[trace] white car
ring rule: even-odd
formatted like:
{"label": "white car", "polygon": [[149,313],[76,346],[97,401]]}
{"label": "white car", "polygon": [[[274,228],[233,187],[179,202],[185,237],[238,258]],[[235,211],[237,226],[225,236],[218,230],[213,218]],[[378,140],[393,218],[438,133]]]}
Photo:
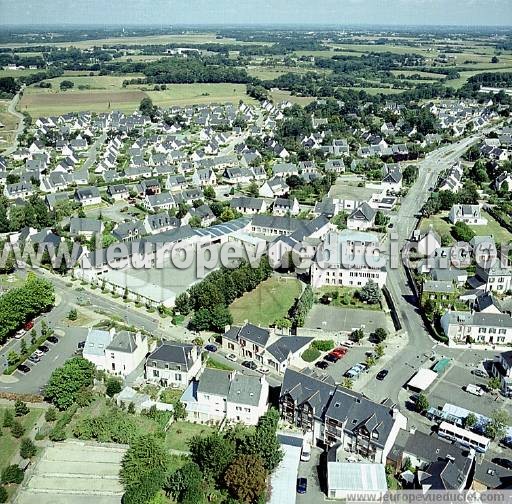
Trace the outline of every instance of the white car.
{"label": "white car", "polygon": [[21,339],[26,333],[26,331],[25,329],[21,329],[16,332],[14,337],[17,339]]}
{"label": "white car", "polygon": [[466,392],[477,396],[481,396],[484,394],[484,390],[480,387],[476,385],[472,384],[468,384],[467,386],[466,384]]}
{"label": "white car", "polygon": [[266,375],[270,373],[270,369],[265,367],[261,367],[257,368],[257,371],[264,375]]}
{"label": "white car", "polygon": [[226,357],[226,359],[230,361],[235,362],[237,361],[237,356],[234,354],[228,354]]}
{"label": "white car", "polygon": [[40,351],[42,350],[36,349],[38,350],[35,350],[34,354],[38,356],[39,357],[40,357],[44,356],[44,352]]}

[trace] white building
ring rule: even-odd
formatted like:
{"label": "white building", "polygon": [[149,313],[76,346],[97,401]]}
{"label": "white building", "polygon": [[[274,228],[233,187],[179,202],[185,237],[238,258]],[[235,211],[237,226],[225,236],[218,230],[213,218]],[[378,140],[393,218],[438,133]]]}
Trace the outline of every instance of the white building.
{"label": "white building", "polygon": [[227,420],[236,423],[241,422],[247,425],[256,425],[260,417],[266,412],[269,390],[269,386],[264,376],[247,375],[236,371],[227,371],[205,368],[198,380],[191,382],[181,399],[186,407],[189,420],[202,422]]}
{"label": "white building", "polygon": [[486,225],[488,221],[481,214],[481,209],[479,205],[453,205],[449,213],[449,219],[452,224],[456,224],[458,222],[463,222],[469,225]]}
{"label": "white building", "polygon": [[115,335],[110,343],[105,350],[105,370],[112,374],[119,375],[125,377],[134,371],[143,361],[148,352],[148,340],[147,336],[141,334],[141,332],[133,333],[126,331],[120,331]]}
{"label": "white building", "polygon": [[331,499],[351,500],[352,496],[357,495],[366,502],[378,502],[382,500],[388,489],[384,464],[360,463],[352,462],[329,461],[327,464],[327,480],[328,498]]}

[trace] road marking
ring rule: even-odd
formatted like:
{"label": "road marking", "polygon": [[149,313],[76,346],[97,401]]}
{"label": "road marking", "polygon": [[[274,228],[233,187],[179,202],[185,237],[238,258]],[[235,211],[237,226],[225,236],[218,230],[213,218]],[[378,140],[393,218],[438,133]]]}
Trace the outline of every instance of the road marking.
{"label": "road marking", "polygon": [[56,355],[53,360],[57,360],[59,357],[59,355]]}

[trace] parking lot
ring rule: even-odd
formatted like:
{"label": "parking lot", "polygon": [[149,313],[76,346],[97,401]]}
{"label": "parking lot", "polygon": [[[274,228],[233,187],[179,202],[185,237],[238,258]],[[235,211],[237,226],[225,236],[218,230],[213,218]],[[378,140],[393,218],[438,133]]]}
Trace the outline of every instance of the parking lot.
{"label": "parking lot", "polygon": [[351,332],[355,329],[363,328],[366,334],[371,332],[380,327],[391,329],[391,322],[384,312],[372,310],[354,309],[342,308],[315,304],[310,311],[306,319],[304,327],[311,329],[318,329],[336,332]]}
{"label": "parking lot", "polygon": [[299,504],[315,504],[319,502],[323,502],[325,499],[325,494],[322,492],[320,484],[319,475],[326,472],[319,467],[320,459],[322,452],[319,448],[313,447],[310,460],[307,462],[300,462],[298,472],[298,477],[303,477],[307,479],[307,492],[304,494],[297,494],[296,503]]}

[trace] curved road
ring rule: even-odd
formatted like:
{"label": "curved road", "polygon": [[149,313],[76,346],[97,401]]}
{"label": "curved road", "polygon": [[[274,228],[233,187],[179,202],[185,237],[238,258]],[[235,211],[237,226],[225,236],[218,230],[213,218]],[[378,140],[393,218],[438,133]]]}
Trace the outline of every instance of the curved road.
{"label": "curved road", "polygon": [[8,106],[7,112],[12,115],[18,119],[18,126],[15,131],[15,135],[12,143],[10,147],[3,151],[3,155],[8,155],[15,151],[18,147],[18,140],[19,136],[23,133],[24,129],[24,118],[23,114],[19,113],[16,109],[20,99],[20,93],[25,88],[22,88],[12,99]]}

